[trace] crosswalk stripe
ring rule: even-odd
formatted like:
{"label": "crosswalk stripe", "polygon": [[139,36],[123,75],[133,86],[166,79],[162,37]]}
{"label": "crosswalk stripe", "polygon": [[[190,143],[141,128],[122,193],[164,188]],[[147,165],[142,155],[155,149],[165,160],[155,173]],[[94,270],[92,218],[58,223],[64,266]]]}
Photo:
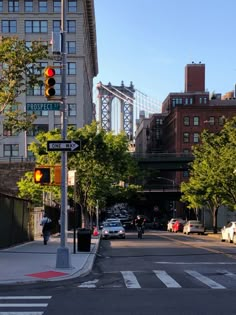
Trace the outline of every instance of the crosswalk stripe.
{"label": "crosswalk stripe", "polygon": [[201,282],[205,284],[211,288],[214,289],[225,289],[225,287],[205,276],[201,274],[196,271],[190,270],[185,270],[186,274],[187,273]]}
{"label": "crosswalk stripe", "polygon": [[27,300],[32,299],[30,300],[45,299],[51,299],[52,296],[0,296],[0,300]]}
{"label": "crosswalk stripe", "polygon": [[171,277],[164,271],[162,270],[153,270],[153,271],[158,278],[167,286],[165,287],[172,288],[181,288],[181,286]]}
{"label": "crosswalk stripe", "polygon": [[48,304],[46,303],[37,303],[39,304],[33,303],[5,303],[1,304],[0,302],[0,307],[47,307]]}
{"label": "crosswalk stripe", "polygon": [[138,282],[136,277],[132,271],[121,271],[121,273],[123,277],[125,284],[127,288],[141,288],[141,287]]}
{"label": "crosswalk stripe", "polygon": [[0,315],[43,315],[44,312],[0,312]]}

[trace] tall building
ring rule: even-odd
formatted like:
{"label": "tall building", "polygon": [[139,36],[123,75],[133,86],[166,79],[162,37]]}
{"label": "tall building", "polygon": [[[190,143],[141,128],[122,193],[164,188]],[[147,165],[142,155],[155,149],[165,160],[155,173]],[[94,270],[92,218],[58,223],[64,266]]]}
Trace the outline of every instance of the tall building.
{"label": "tall building", "polygon": [[[78,128],[91,123],[94,118],[93,89],[93,78],[97,76],[98,70],[96,31],[94,4],[94,0],[66,0],[66,30],[65,34],[66,44],[66,97],[67,121],[68,125],[72,125]],[[60,33],[62,16],[61,11],[61,0],[18,0],[10,1],[0,0],[0,35],[4,37],[16,36],[20,39],[26,40],[26,44],[30,45],[32,41],[39,40],[47,44],[49,53],[52,51],[52,34]],[[37,110],[35,113],[37,117],[32,130],[29,132],[23,132],[18,135],[14,135],[8,130],[4,130],[3,117],[0,117],[0,158],[7,157],[30,157],[30,153],[27,148],[39,131],[47,131],[56,128],[61,128],[61,115],[60,111]],[[35,88],[28,89],[26,93],[20,96],[19,101],[26,112],[27,104],[32,104],[48,103],[44,95],[44,86]],[[49,65],[59,66],[56,70],[56,96],[61,96],[61,54],[52,54],[54,59],[42,61],[41,66],[46,67]],[[33,113],[30,109],[28,113]]]}

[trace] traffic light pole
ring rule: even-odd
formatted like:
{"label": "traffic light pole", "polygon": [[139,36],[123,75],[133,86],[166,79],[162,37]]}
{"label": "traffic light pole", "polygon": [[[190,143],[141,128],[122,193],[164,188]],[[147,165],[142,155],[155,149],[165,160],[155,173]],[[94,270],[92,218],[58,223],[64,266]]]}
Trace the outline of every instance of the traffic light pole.
{"label": "traffic light pole", "polygon": [[[66,234],[67,226],[67,152],[62,150],[61,155],[61,215],[60,219],[61,229],[61,239],[60,246],[57,250],[56,268],[71,268],[71,258],[69,250],[67,246],[67,232]],[[61,93],[62,99],[61,118],[61,122],[62,130],[61,132],[62,140],[66,140],[67,136],[67,120],[66,97],[66,42],[65,38],[66,30],[65,31],[66,23],[66,0],[62,0],[61,3],[61,46],[62,68],[62,72]]]}

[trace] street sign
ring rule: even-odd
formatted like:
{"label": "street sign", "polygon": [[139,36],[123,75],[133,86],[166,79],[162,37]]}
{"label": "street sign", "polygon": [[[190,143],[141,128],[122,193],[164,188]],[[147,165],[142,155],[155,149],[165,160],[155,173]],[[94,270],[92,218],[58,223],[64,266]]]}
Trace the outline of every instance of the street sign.
{"label": "street sign", "polygon": [[74,141],[72,140],[60,140],[58,141],[47,141],[47,150],[50,151],[71,151],[71,152],[75,151],[79,151],[81,148],[81,141],[79,140]]}
{"label": "street sign", "polygon": [[26,111],[48,111],[52,110],[59,111],[60,109],[60,103],[56,103],[56,102],[54,103],[26,103]]}

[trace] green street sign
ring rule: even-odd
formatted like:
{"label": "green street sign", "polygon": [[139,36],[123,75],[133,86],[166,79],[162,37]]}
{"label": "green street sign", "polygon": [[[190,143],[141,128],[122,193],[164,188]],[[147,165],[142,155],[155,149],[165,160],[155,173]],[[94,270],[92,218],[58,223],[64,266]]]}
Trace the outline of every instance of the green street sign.
{"label": "green street sign", "polygon": [[26,103],[26,111],[50,111],[54,110],[55,111],[59,111],[60,109],[60,103]]}

